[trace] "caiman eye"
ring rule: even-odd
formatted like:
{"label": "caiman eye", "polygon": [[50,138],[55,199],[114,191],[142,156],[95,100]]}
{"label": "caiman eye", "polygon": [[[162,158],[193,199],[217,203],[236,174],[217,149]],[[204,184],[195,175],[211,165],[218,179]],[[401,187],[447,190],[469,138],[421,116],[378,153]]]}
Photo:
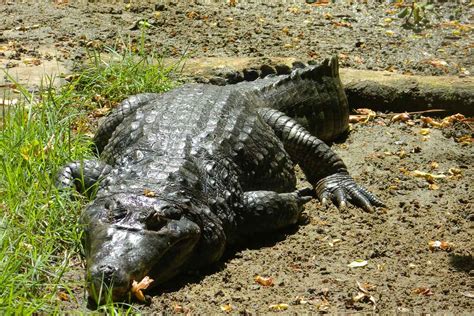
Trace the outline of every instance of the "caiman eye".
{"label": "caiman eye", "polygon": [[162,216],[157,213],[153,213],[146,219],[145,223],[146,229],[155,231],[159,231],[162,228],[168,223],[168,219]]}

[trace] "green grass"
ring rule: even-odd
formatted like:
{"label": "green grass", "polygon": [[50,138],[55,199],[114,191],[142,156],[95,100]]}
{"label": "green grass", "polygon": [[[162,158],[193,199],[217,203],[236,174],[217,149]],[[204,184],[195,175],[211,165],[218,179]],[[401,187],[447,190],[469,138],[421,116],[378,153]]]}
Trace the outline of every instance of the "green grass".
{"label": "green grass", "polygon": [[[165,68],[156,57],[134,54],[129,50],[120,55],[112,51],[114,56],[107,63],[99,53],[91,53],[92,58],[89,66],[78,73],[70,83],[58,89],[46,85],[38,95],[32,95],[19,85],[23,98],[18,104],[5,110],[0,122],[0,313],[56,313],[84,298],[83,281],[79,284],[67,280],[64,275],[73,269],[73,262],[78,262],[80,250],[81,229],[76,222],[86,199],[71,199],[67,194],[59,192],[54,185],[55,174],[62,165],[73,160],[83,159],[92,156],[90,133],[91,129],[91,113],[102,107],[111,108],[127,96],[142,92],[162,92],[174,86],[170,77],[173,67]],[[66,292],[69,302],[61,303],[58,292]],[[74,297],[73,291],[79,289],[81,297]],[[113,311],[114,306],[108,305],[104,310]],[[82,273],[82,268],[74,268]]]}

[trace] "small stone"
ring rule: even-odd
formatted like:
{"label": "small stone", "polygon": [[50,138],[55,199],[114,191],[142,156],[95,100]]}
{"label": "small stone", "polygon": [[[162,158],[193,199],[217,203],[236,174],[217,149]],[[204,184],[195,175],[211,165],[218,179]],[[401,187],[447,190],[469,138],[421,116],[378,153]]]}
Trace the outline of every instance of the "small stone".
{"label": "small stone", "polygon": [[164,11],[165,9],[165,5],[163,4],[155,4],[155,11]]}

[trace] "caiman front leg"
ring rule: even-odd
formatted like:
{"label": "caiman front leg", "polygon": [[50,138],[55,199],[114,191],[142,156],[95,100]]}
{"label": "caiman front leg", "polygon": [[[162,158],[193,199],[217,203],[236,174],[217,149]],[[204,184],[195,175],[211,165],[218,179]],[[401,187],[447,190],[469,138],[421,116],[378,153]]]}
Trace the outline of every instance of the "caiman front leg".
{"label": "caiman front leg", "polygon": [[344,208],[348,201],[353,204],[360,207],[369,212],[373,211],[373,207],[384,206],[384,203],[366,189],[356,183],[349,174],[345,165],[341,158],[326,145],[323,141],[312,135],[303,127],[294,120],[281,112],[270,108],[259,108],[258,112],[265,122],[271,126],[277,135],[283,142],[285,148],[289,154],[300,166],[311,183],[315,185],[316,194],[324,205],[330,199],[340,208]]}
{"label": "caiman front leg", "polygon": [[109,173],[112,167],[104,162],[99,160],[86,160],[84,161],[78,161],[72,162],[63,167],[58,173],[56,181],[56,186],[60,189],[74,188],[82,194],[88,196],[92,195],[96,186],[99,182],[102,179]]}
{"label": "caiman front leg", "polygon": [[256,233],[276,230],[297,222],[303,209],[303,205],[307,202],[311,200],[313,193],[311,188],[304,188],[290,193],[279,193],[272,191],[249,191],[244,193],[243,202],[243,213],[240,217],[242,221],[239,226],[239,235],[247,236]]}
{"label": "caiman front leg", "polygon": [[150,101],[157,98],[160,94],[152,93],[144,93],[131,96],[121,102],[121,104],[116,107],[111,114],[106,117],[104,121],[100,124],[99,128],[94,138],[94,143],[99,153],[104,149],[113,133],[118,125],[129,115]]}

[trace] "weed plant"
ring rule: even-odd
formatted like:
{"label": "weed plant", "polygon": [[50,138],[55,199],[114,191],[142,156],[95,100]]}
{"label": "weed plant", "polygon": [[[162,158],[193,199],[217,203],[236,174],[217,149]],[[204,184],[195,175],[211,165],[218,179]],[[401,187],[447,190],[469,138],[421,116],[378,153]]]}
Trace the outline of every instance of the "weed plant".
{"label": "weed plant", "polygon": [[[90,131],[91,113],[99,107],[112,107],[129,95],[144,92],[162,92],[174,86],[170,76],[175,67],[164,68],[159,58],[145,54],[143,50],[133,54],[131,49],[121,54],[109,49],[112,58],[103,58],[99,52],[90,52],[91,61],[63,87],[55,88],[50,84],[45,84],[36,96],[17,84],[17,88],[22,92],[22,97],[16,105],[3,110],[3,119],[0,115],[0,314],[57,313],[69,308],[78,309],[85,308],[84,283],[82,279],[84,269],[79,259],[81,232],[77,220],[81,210],[87,201],[83,198],[72,199],[67,192],[59,192],[54,185],[55,174],[62,165],[73,160],[85,159],[94,155],[91,144]],[[114,305],[104,306],[104,311],[115,312]],[[73,281],[78,275],[82,281]]]}

